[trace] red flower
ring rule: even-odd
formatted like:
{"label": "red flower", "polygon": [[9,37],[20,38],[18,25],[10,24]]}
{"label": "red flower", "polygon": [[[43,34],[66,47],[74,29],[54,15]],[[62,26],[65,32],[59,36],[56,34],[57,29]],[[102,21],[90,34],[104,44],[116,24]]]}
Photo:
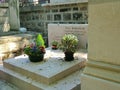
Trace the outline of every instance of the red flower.
{"label": "red flower", "polygon": [[30,44],[31,49],[34,45],[33,42],[32,44]]}
{"label": "red flower", "polygon": [[39,47],[42,52],[45,53],[45,47],[41,46]]}

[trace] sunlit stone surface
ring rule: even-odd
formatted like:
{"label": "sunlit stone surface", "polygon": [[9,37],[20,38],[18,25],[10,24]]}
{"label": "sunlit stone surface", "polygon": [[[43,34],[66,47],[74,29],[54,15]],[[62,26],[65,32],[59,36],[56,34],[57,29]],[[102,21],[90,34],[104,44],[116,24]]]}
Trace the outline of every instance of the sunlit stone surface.
{"label": "sunlit stone surface", "polygon": [[[2,72],[7,73],[11,73],[12,78],[16,77],[17,78],[25,78],[23,79],[25,82],[22,81],[23,83],[27,83],[32,84],[32,86],[45,90],[48,88],[47,90],[56,90],[55,88],[60,88],[60,90],[64,90],[64,89],[61,88],[66,88],[65,90],[70,90],[70,88],[72,89],[76,88],[80,88],[80,77],[82,70],[80,68],[84,66],[85,64],[87,54],[83,52],[79,52],[75,53],[75,60],[70,62],[64,61],[64,53],[62,51],[58,50],[51,50],[51,48],[47,48],[46,51],[46,53],[43,61],[41,62],[33,63],[35,62],[30,62],[27,55],[22,55],[11,59],[5,60],[3,64],[4,68],[1,69]],[[18,80],[18,82],[15,78],[15,81],[13,80],[15,82],[21,83],[22,82]],[[15,83],[18,87],[20,86]],[[25,85],[22,85],[23,89],[24,88],[23,86]],[[28,89],[27,86],[26,88]],[[12,74],[11,72],[12,70]],[[8,76],[7,78],[9,78]],[[8,71],[5,71],[6,70]],[[30,82],[32,83],[29,83]],[[35,83],[35,86],[34,85]],[[36,86],[37,85],[39,86]]]}
{"label": "sunlit stone surface", "polygon": [[20,90],[18,88],[13,85],[9,83],[4,80],[0,79],[0,90]]}

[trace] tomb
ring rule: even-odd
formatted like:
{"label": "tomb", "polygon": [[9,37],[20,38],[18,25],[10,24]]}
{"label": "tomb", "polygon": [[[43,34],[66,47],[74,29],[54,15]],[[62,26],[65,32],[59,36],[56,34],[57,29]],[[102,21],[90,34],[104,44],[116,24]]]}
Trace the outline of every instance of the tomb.
{"label": "tomb", "polygon": [[3,66],[0,67],[0,77],[15,85],[19,88],[23,90],[80,90],[80,77],[83,70],[82,68],[85,66],[86,59],[87,55],[85,51],[80,51],[75,53],[74,58],[75,56],[75,60],[70,62],[64,61],[64,53],[60,50],[53,50],[49,47],[50,48],[46,48],[46,53],[43,61],[35,63],[36,62],[30,62],[27,55],[23,55],[9,59],[5,60],[4,59]]}

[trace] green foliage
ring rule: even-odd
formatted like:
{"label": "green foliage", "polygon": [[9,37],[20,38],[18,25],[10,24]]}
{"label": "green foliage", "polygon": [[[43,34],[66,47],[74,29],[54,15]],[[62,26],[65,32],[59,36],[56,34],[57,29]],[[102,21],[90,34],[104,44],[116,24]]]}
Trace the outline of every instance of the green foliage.
{"label": "green foliage", "polygon": [[56,50],[57,49],[58,49],[59,44],[55,39],[52,43],[52,49]]}
{"label": "green foliage", "polygon": [[40,54],[44,54],[45,52],[45,47],[43,37],[39,34],[38,34],[35,40],[36,41],[30,44],[31,45],[26,45],[23,50],[25,54],[33,56],[39,56]]}
{"label": "green foliage", "polygon": [[62,37],[61,42],[60,49],[64,51],[65,52],[75,52],[77,50],[78,40],[77,36],[76,36],[72,34],[66,34]]}
{"label": "green foliage", "polygon": [[45,47],[44,43],[45,45],[45,43],[41,34],[38,34],[36,40],[37,41],[35,41],[37,46],[41,46]]}
{"label": "green foliage", "polygon": [[52,43],[52,45],[56,45],[57,46],[59,44],[55,39]]}

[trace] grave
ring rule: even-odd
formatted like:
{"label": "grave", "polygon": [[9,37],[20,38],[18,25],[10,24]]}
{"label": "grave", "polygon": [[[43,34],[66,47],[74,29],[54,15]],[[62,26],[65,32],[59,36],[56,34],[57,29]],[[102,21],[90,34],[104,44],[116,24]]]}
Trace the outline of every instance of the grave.
{"label": "grave", "polygon": [[48,24],[48,37],[49,47],[51,45],[52,41],[56,40],[56,41],[60,42],[62,37],[66,34],[73,34],[77,36],[79,40],[79,47],[82,48],[87,48],[87,35],[88,29],[87,31],[88,25],[89,24]]}
{"label": "grave", "polygon": [[82,71],[82,67],[84,67],[86,60],[86,52],[81,51],[75,53],[75,60],[70,62],[64,61],[64,53],[60,50],[52,50],[51,48],[47,48],[46,51],[46,53],[43,61],[41,62],[34,63],[29,61],[28,56],[26,55],[22,55],[14,58],[8,59],[3,62],[3,66],[0,67],[0,77],[15,85],[22,90],[80,90],[80,78]]}

